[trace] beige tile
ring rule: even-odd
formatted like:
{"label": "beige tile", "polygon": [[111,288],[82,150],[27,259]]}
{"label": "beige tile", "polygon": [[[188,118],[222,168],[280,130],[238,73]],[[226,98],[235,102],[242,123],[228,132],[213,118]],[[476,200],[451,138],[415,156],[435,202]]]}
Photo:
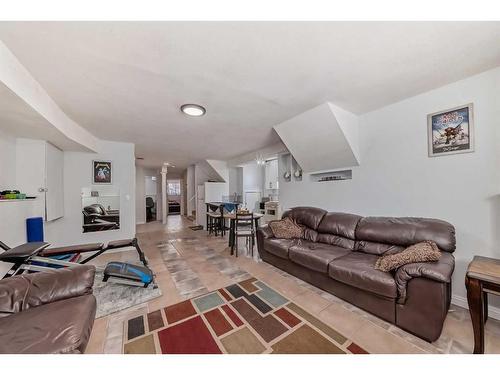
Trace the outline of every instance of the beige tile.
{"label": "beige tile", "polygon": [[[498,335],[487,332],[485,335],[485,353],[492,354],[500,354],[500,338]],[[473,347],[473,345],[470,346]]]}
{"label": "beige tile", "polygon": [[279,276],[273,277],[275,278],[268,279],[268,284],[276,290],[278,291],[288,298],[293,299],[297,296],[307,291],[308,290],[302,287],[292,280]]}
{"label": "beige tile", "polygon": [[300,294],[296,295],[293,299],[296,303],[309,312],[313,314],[317,314],[331,304],[331,302],[321,297],[313,292],[307,291]]}
{"label": "beige tile", "polygon": [[469,346],[473,341],[473,333],[472,324],[470,318],[465,319],[460,321],[448,315],[444,323],[443,327],[442,336],[446,337],[451,338],[456,341],[463,345]]}
{"label": "beige tile", "polygon": [[347,337],[351,337],[353,333],[357,330],[359,326],[367,321],[358,315],[351,312],[336,304],[331,304],[317,314],[318,318],[327,324],[332,326],[345,336]]}
{"label": "beige tile", "polygon": [[107,333],[107,328],[108,320],[107,316],[102,318],[99,318],[94,321],[94,323],[90,338],[85,351],[86,354],[103,354],[104,343],[106,339]]}

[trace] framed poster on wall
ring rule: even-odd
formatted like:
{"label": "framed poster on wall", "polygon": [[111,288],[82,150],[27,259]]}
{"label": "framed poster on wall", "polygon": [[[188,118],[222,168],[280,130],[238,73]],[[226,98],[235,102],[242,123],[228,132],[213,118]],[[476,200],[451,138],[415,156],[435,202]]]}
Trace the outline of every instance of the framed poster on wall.
{"label": "framed poster on wall", "polygon": [[93,180],[92,181],[93,184],[112,184],[112,161],[98,161],[94,160],[92,163],[93,168],[92,171]]}
{"label": "framed poster on wall", "polygon": [[428,128],[428,151],[430,157],[472,152],[474,151],[474,141],[473,103],[430,114],[427,116]]}

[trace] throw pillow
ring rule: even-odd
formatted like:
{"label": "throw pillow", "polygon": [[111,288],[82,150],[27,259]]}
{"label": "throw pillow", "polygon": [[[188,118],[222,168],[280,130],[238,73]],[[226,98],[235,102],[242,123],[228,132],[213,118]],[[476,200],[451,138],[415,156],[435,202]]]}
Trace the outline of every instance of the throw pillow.
{"label": "throw pillow", "polygon": [[437,261],[441,258],[441,253],[435,242],[431,241],[424,241],[419,243],[415,244],[396,254],[384,255],[378,259],[375,265],[375,269],[377,269],[386,272],[396,269],[406,264],[412,263]]}
{"label": "throw pillow", "polygon": [[287,217],[287,218],[280,220],[272,221],[268,224],[275,238],[282,239],[288,239],[301,238],[303,233],[303,228],[291,219]]}

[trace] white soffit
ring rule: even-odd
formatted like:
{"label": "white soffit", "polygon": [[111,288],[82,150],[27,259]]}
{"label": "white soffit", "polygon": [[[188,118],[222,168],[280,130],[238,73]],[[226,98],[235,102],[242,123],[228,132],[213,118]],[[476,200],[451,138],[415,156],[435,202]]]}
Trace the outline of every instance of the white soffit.
{"label": "white soffit", "polygon": [[71,119],[64,113],[36,80],[31,75],[4,44],[0,40],[0,107],[1,111],[0,118],[2,128],[13,135],[22,137],[43,139],[49,141],[64,150],[95,151],[99,150],[100,140],[94,136]]}
{"label": "white soffit", "polygon": [[[224,178],[225,172],[222,170],[216,170],[220,167],[219,163],[225,163],[221,161],[216,161],[212,166],[213,160],[202,160],[195,164],[204,173],[208,180],[212,180],[214,182],[228,182]],[[217,169],[213,166],[216,164]],[[226,177],[228,179],[228,171]]]}
{"label": "white soffit", "polygon": [[229,174],[228,165],[226,161],[216,160],[211,160],[207,159],[206,161],[213,171],[214,172],[218,175],[220,180],[224,182],[228,182],[229,180]]}
{"label": "white soffit", "polygon": [[257,155],[261,156],[265,159],[283,153],[289,153],[286,147],[281,141],[271,145],[251,152],[240,155],[234,158],[229,160],[227,163],[229,167],[240,167],[250,162],[256,161]]}
{"label": "white soffit", "polygon": [[358,133],[358,120],[357,116],[333,104],[326,102],[277,125],[273,127],[304,172],[309,173],[332,170],[349,167],[358,166],[360,162],[359,156]]}
{"label": "white soffit", "polygon": [[88,151],[88,149],[68,138],[36,111],[6,86],[0,82],[0,127],[5,133],[17,138],[22,138],[39,139],[48,141],[60,149],[70,151]]}

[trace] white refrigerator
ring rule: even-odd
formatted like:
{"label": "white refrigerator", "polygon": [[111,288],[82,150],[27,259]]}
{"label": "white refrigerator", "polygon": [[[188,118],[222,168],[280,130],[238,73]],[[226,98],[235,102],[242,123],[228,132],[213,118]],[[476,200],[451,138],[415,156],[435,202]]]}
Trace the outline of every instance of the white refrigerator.
{"label": "white refrigerator", "polygon": [[206,203],[215,202],[222,202],[224,197],[228,197],[229,193],[229,187],[228,183],[224,182],[206,182],[197,186],[197,202],[196,217],[196,221],[198,225],[202,225],[206,230]]}

